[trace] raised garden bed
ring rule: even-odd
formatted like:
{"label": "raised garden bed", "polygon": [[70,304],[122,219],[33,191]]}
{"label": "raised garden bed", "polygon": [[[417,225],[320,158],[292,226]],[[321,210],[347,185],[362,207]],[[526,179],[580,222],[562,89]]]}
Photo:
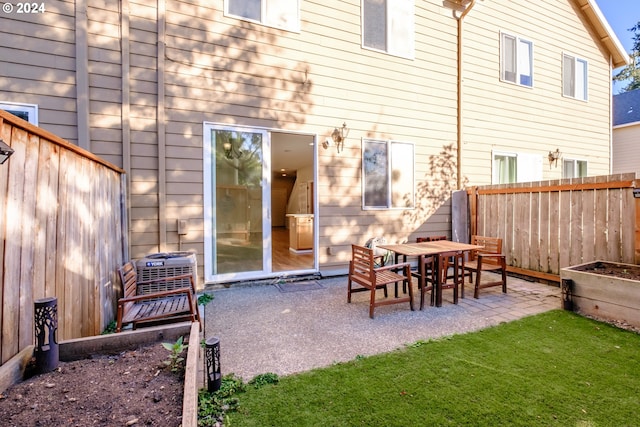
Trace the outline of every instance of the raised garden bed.
{"label": "raised garden bed", "polygon": [[[622,321],[636,327],[640,327],[640,265],[601,261],[592,262],[561,269],[561,278],[563,282],[563,287],[568,286],[573,310],[585,315],[612,321]],[[563,289],[563,296],[567,293]]]}
{"label": "raised garden bed", "polygon": [[[0,367],[0,379],[14,378],[11,382],[2,385],[4,403],[0,400],[0,412],[5,411],[5,415],[16,414],[22,425],[39,425],[47,420],[60,424],[86,425],[91,419],[91,425],[140,425],[197,426],[197,385],[196,378],[199,349],[199,331],[198,324],[186,323],[148,328],[116,334],[60,342],[60,365],[58,370],[36,376],[12,387],[13,383],[20,382],[30,355],[34,347],[25,350],[15,363],[8,363]],[[181,336],[190,342],[187,352],[184,375],[171,372],[163,367],[169,352],[161,346],[161,342],[174,342]],[[148,413],[149,406],[154,412]]]}

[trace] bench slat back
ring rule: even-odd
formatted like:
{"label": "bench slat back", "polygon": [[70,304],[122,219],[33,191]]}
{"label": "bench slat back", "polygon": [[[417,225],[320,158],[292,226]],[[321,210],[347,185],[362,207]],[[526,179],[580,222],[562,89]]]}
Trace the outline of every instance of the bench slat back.
{"label": "bench slat back", "polygon": [[350,264],[351,271],[350,272],[351,276],[371,283],[375,283],[374,268],[375,268],[374,261],[374,250],[363,246],[356,245],[352,245],[352,261]]}
{"label": "bench slat back", "polygon": [[123,296],[126,298],[136,296],[137,290],[137,275],[136,271],[135,266],[132,262],[128,262],[118,269],[118,270],[123,288]]}

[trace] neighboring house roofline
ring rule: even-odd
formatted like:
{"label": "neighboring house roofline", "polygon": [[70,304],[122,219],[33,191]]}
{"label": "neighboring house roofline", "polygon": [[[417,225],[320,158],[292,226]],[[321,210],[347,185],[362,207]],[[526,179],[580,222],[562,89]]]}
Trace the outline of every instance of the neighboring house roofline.
{"label": "neighboring house roofline", "polygon": [[640,89],[636,89],[618,94],[613,96],[612,123],[614,129],[622,126],[640,123]]}
{"label": "neighboring house roofline", "polygon": [[617,129],[634,126],[636,125],[640,125],[640,121],[634,121],[636,122],[627,123],[613,126],[612,129]]}
{"label": "neighboring house roofline", "polygon": [[597,34],[601,43],[607,48],[611,56],[612,67],[615,68],[628,65],[632,62],[629,55],[602,13],[595,0],[574,0],[581,9],[593,27]]}

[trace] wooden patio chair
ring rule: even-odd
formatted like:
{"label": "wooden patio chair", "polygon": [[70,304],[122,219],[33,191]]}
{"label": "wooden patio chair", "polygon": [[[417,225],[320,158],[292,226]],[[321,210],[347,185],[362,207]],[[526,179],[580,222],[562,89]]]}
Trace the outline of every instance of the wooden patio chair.
{"label": "wooden patio chair", "polygon": [[[473,285],[473,273],[476,273],[474,292],[474,298],[479,298],[479,289],[495,286],[502,286],[502,293],[507,293],[506,270],[506,261],[505,256],[502,252],[502,239],[498,238],[473,235],[471,240],[471,244],[484,246],[483,249],[471,251],[470,256],[464,266],[465,274],[469,274],[470,281]],[[481,283],[481,271],[492,271],[501,273],[501,280]]]}
{"label": "wooden patio chair", "polygon": [[[425,256],[421,258],[424,266],[425,277],[421,277],[419,271],[412,271],[412,275],[419,279],[418,286],[421,290],[426,287],[421,293],[421,302],[420,309],[423,309],[423,304],[424,292],[428,291],[432,291],[431,300],[431,305],[434,305],[433,285],[435,282],[435,256]],[[428,236],[426,237],[417,237],[416,240],[417,243],[441,240],[446,240],[446,236]]]}
{"label": "wooden patio chair", "polygon": [[[438,264],[441,268],[436,273],[440,275],[441,287],[441,291],[447,289],[453,289],[453,303],[458,305],[458,295],[464,296],[464,257],[462,252],[458,251],[452,251],[439,254]],[[433,291],[432,293],[432,306],[433,304]],[[450,274],[449,271],[452,267],[452,271]]]}
{"label": "wooden patio chair", "polygon": [[[375,267],[375,257],[374,250],[363,246],[356,245],[352,245],[352,259],[350,262],[348,278],[348,297],[347,302],[351,304],[351,296],[353,292],[370,291],[369,313],[369,317],[373,319],[375,307],[392,304],[403,303],[408,302],[412,311],[414,310],[413,303],[413,293],[411,285],[411,272],[409,263],[403,263],[387,265],[380,267]],[[385,292],[385,297],[388,297],[387,290],[387,284],[395,284],[395,291],[394,298],[386,298],[383,300],[376,299],[376,291],[383,288]],[[398,285],[401,281],[408,289],[408,297],[398,297]],[[354,283],[361,287],[353,288]]]}
{"label": "wooden patio chair", "polygon": [[[447,274],[444,278],[442,283],[446,283],[450,279],[454,279],[454,272],[449,273],[450,268],[454,263],[453,257],[457,257],[456,264],[457,262],[458,268],[462,268],[462,276],[464,276],[464,265],[465,261],[463,252],[452,252],[443,265]],[[424,257],[425,266],[425,270],[433,273],[429,276],[427,276],[426,280],[433,280],[435,273],[435,257]],[[443,236],[436,236],[418,237],[416,240],[417,243],[447,240],[447,236],[441,235]],[[464,298],[464,281],[462,281],[461,288],[461,297]]]}

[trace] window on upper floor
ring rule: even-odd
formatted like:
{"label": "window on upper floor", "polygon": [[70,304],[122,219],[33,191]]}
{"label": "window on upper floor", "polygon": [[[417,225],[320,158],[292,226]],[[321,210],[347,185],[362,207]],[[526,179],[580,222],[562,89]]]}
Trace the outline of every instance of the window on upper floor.
{"label": "window on upper floor", "polygon": [[493,152],[492,169],[492,184],[504,184],[522,182],[538,181],[542,179],[542,156],[528,153],[502,152]]}
{"label": "window on upper floor", "polygon": [[562,178],[570,178],[587,177],[587,161],[583,160],[569,159],[564,158],[563,161]]}
{"label": "window on upper floor", "polygon": [[414,145],[410,143],[380,140],[363,140],[362,178],[363,182],[363,209],[414,208]]}
{"label": "window on upper floor", "polygon": [[0,109],[1,109],[10,113],[37,126],[38,124],[38,106],[34,104],[30,104],[7,102],[0,102]]}
{"label": "window on upper floor", "polygon": [[414,55],[414,0],[362,0],[362,43],[364,48],[372,49],[407,58],[413,59]]}
{"label": "window on upper floor", "polygon": [[571,55],[563,54],[563,94],[564,96],[586,101],[587,99],[587,61]]}
{"label": "window on upper floor", "polygon": [[533,42],[521,38],[517,36],[501,33],[501,80],[520,85],[529,87],[533,87]]}
{"label": "window on upper floor", "polygon": [[286,30],[296,32],[300,30],[300,11],[299,0],[225,0],[225,15],[231,16]]}

